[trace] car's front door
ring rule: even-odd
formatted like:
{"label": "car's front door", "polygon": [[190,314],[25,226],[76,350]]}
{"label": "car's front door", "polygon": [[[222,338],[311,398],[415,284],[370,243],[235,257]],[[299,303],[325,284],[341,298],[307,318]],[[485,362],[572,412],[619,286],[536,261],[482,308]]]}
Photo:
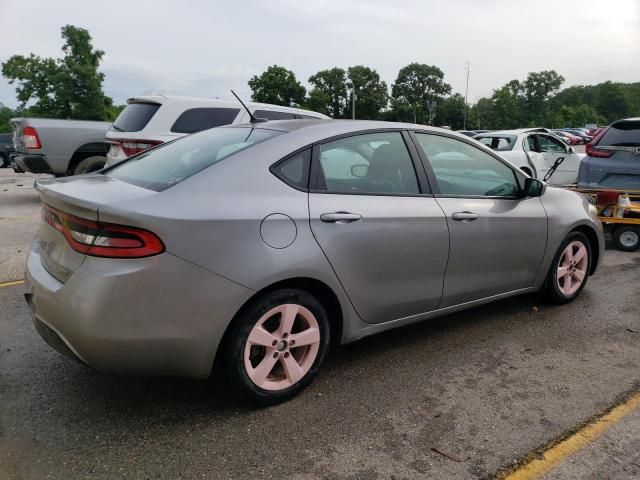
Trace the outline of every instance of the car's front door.
{"label": "car's front door", "polygon": [[548,181],[550,184],[561,185],[572,184],[576,182],[579,168],[582,157],[556,137],[546,134],[536,134],[538,151],[544,155],[544,159],[545,167],[544,172],[539,172],[542,180],[544,176],[560,157],[565,158],[557,168]]}
{"label": "car's front door", "polygon": [[379,323],[422,313],[437,308],[441,300],[444,276],[449,248],[449,234],[444,214],[428,190],[425,173],[415,155],[415,149],[406,135],[398,131],[386,131],[344,137],[314,147],[311,187],[309,198],[310,223],[314,235],[329,261],[357,312],[366,322]]}
{"label": "car's front door", "polygon": [[450,249],[441,307],[451,306],[533,286],[545,251],[547,238],[547,217],[539,198],[521,198],[518,178],[512,167],[473,145],[456,138],[428,133],[415,133],[417,144],[421,146],[436,199],[446,215],[450,233]]}

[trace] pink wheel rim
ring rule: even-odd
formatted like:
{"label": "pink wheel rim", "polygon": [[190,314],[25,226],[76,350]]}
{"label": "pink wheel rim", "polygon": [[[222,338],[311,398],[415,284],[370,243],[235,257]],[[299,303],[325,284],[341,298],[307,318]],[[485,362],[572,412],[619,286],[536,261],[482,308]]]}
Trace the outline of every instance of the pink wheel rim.
{"label": "pink wheel rim", "polygon": [[560,291],[565,295],[572,295],[578,290],[583,283],[587,274],[588,262],[588,252],[586,247],[581,241],[573,241],[566,247],[561,256],[557,271],[557,283]]}
{"label": "pink wheel rim", "polygon": [[280,390],[285,389],[297,383],[306,375],[313,365],[317,357],[320,344],[320,330],[316,318],[307,308],[296,304],[284,304],[273,308],[264,314],[256,323],[250,332],[244,348],[244,364],[247,375],[256,386],[265,390]]}

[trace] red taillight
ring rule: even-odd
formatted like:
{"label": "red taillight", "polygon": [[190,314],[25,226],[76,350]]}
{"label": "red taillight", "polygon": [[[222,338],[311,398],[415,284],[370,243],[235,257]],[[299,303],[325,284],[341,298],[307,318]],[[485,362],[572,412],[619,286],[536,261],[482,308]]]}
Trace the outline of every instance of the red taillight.
{"label": "red taillight", "polygon": [[43,147],[40,141],[39,137],[35,128],[30,126],[26,126],[23,130],[22,137],[23,143],[26,148],[31,149],[39,149]]}
{"label": "red taillight", "polygon": [[602,158],[608,158],[612,156],[615,152],[614,150],[602,150],[598,149],[597,143],[605,134],[609,127],[605,127],[607,128],[602,129],[592,141],[586,145],[585,151],[588,156]]}
{"label": "red taillight", "polygon": [[122,150],[124,154],[128,157],[135,155],[160,144],[164,142],[159,141],[145,140],[123,139],[114,139],[110,141],[119,146]]}
{"label": "red taillight", "polygon": [[62,234],[74,250],[87,255],[112,258],[141,258],[159,254],[164,252],[164,246],[161,240],[150,231],[133,227],[93,221],[84,219],[70,215],[47,206],[42,208],[42,217],[44,221]]}

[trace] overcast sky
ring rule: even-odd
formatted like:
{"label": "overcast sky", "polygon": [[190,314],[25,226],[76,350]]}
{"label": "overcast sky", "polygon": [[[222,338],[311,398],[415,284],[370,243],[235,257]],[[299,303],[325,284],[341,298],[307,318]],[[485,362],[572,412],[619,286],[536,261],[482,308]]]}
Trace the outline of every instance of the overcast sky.
{"label": "overcast sky", "polygon": [[[15,54],[55,57],[61,56],[60,28],[67,23],[90,30],[94,46],[106,52],[101,69],[105,74],[104,91],[120,104],[130,97],[154,90],[172,94],[229,98],[230,87],[249,98],[248,79],[274,63],[292,69],[306,87],[308,77],[321,69],[361,64],[375,68],[390,87],[399,69],[412,61],[440,66],[454,91],[465,93],[465,60],[471,60],[469,98],[472,102],[512,79],[523,79],[528,72],[554,68],[566,78],[566,85],[591,84],[607,80],[626,82],[640,82],[640,0],[584,0],[578,1],[524,0],[388,0],[243,0],[239,1],[161,0],[99,0],[0,0],[0,62]],[[15,108],[15,93],[5,79],[0,79],[0,102]]]}

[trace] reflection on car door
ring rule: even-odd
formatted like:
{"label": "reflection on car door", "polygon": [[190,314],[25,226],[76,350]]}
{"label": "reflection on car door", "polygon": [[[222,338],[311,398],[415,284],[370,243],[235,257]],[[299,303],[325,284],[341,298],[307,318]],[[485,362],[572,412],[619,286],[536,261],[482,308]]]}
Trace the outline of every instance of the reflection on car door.
{"label": "reflection on car door", "polygon": [[357,312],[366,322],[379,323],[405,317],[436,309],[440,303],[449,246],[449,234],[443,212],[434,199],[417,180],[415,167],[402,134],[398,132],[380,132],[347,137],[314,147],[311,191],[309,197],[310,224],[314,235],[332,266]]}
{"label": "reflection on car door", "polygon": [[540,172],[541,174],[540,179],[542,179],[559,157],[564,157],[563,161],[549,179],[548,183],[555,185],[564,185],[576,183],[581,159],[582,157],[576,153],[570,153],[569,148],[560,140],[550,135],[542,134],[536,134],[539,152],[544,155],[545,169],[544,173]]}
{"label": "reflection on car door", "polygon": [[547,218],[539,198],[518,198],[519,190],[517,179],[511,167],[474,146],[453,138],[433,134],[415,133],[418,143],[423,149],[432,181],[439,188],[434,197],[445,212],[450,232],[450,251],[444,285],[442,307],[455,305],[533,286],[545,251],[547,238]]}

